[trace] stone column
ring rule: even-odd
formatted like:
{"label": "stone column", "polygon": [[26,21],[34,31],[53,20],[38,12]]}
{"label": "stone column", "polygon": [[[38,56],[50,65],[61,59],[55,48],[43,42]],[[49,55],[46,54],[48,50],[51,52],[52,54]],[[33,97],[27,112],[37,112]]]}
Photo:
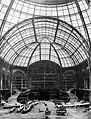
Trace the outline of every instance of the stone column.
{"label": "stone column", "polygon": [[12,86],[13,74],[13,68],[14,67],[10,66],[10,87],[11,97],[12,95]]}
{"label": "stone column", "polygon": [[[3,62],[4,61],[0,59],[0,91],[3,89],[3,85],[2,72]],[[0,92],[0,102],[1,102],[2,94]]]}
{"label": "stone column", "polygon": [[1,104],[2,93],[1,95],[2,85],[2,72],[0,67],[0,102]]}
{"label": "stone column", "polygon": [[89,67],[88,65],[89,69],[89,90],[90,88],[89,95],[89,101],[91,104],[91,54],[90,52],[90,56],[88,60],[89,60],[88,63]]}

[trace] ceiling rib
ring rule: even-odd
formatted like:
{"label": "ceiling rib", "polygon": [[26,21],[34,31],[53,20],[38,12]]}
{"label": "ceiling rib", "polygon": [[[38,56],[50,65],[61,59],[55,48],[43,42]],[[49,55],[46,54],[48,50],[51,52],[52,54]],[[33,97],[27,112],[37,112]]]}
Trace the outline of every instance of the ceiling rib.
{"label": "ceiling rib", "polygon": [[32,19],[32,23],[34,32],[35,39],[37,43],[37,41],[36,30],[35,31],[34,19]]}

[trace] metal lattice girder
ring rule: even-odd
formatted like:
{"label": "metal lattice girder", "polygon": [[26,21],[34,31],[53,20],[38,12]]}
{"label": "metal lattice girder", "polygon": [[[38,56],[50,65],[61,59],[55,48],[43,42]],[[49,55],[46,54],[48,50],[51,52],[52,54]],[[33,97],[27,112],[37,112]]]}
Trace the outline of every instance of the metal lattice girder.
{"label": "metal lattice girder", "polygon": [[11,0],[11,1],[8,7],[3,19],[2,23],[0,27],[0,38],[2,35],[3,29],[5,24],[10,11],[12,7],[15,0]]}

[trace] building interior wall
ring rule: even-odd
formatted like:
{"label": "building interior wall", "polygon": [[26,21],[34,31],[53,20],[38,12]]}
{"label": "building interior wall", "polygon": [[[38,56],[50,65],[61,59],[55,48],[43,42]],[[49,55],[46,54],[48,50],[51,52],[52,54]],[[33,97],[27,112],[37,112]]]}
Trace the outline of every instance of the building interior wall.
{"label": "building interior wall", "polygon": [[[35,63],[29,67],[28,71],[28,73],[26,68],[18,67],[13,67],[12,69],[13,71],[11,76],[11,69],[9,65],[5,65],[6,64],[5,62],[3,66],[3,60],[0,60],[0,78],[2,79],[0,83],[0,88],[3,89],[10,89],[10,82],[12,82],[13,88],[17,88],[18,87],[21,91],[23,87],[24,88],[27,88],[27,80],[30,88],[34,86],[34,87],[44,87],[43,80],[44,82],[43,78],[47,78],[49,82],[47,82],[45,88],[57,88],[65,90],[69,90],[71,88],[76,88],[81,89],[83,88],[88,89],[89,87],[89,74],[87,64],[87,62],[83,62],[83,63],[75,67],[63,68],[62,67],[58,69],[58,65],[54,63],[50,66],[52,67],[48,69],[49,66],[47,63],[46,72],[44,72],[44,67],[40,67],[43,66],[43,63]],[[53,80],[57,82],[55,83],[54,87],[50,87],[53,86]],[[48,86],[47,83],[49,84],[50,81],[50,83],[49,87],[46,86]],[[49,69],[49,75],[48,75],[48,71]],[[49,76],[47,77],[46,77],[47,75]],[[21,80],[22,78],[23,82]],[[15,85],[19,84],[18,85],[18,86]],[[59,84],[60,81],[60,86]],[[39,86],[37,85],[38,84],[39,84]],[[28,80],[26,79],[28,78]],[[8,67],[5,67],[6,66]],[[60,71],[57,71],[58,70]],[[28,77],[27,76],[28,74]],[[30,80],[31,79],[33,80]],[[32,85],[33,84],[35,85]],[[37,84],[36,83],[37,82]]]}

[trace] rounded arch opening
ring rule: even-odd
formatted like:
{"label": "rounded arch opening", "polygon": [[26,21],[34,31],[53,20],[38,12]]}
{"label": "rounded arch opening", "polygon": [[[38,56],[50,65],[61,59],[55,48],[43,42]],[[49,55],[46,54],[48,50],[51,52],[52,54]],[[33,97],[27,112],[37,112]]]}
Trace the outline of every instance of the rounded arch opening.
{"label": "rounded arch opening", "polygon": [[62,67],[61,67],[57,64],[56,63],[51,61],[44,60],[42,61],[38,61],[30,65],[28,69],[28,82],[29,88],[33,89],[37,89],[35,88],[40,89],[61,89],[62,85]]}

